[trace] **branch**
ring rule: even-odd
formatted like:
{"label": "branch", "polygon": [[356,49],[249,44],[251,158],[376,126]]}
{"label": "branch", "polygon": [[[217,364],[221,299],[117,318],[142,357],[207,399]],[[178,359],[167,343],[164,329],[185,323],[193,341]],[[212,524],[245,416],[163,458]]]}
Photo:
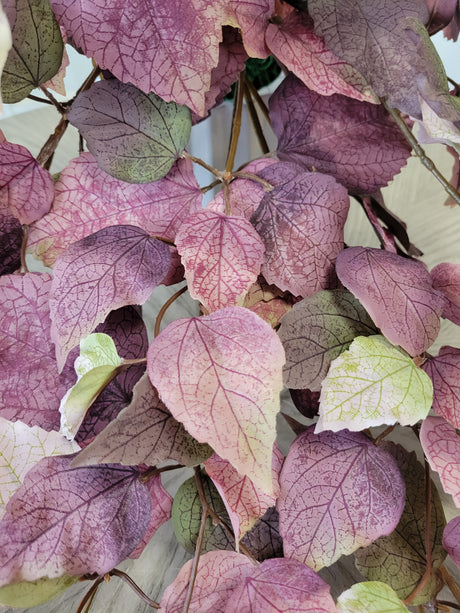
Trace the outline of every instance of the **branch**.
{"label": "branch", "polygon": [[159,603],[149,598],[137,584],[133,581],[131,577],[122,571],[115,568],[109,572],[109,576],[117,576],[129,585],[144,602],[152,608],[159,609],[160,607]]}
{"label": "branch", "polygon": [[227,173],[231,173],[234,164],[241,126],[242,109],[244,93],[244,71],[239,75],[239,79],[236,88],[233,111],[231,133],[230,141],[225,168]]}
{"label": "branch", "polygon": [[229,173],[223,173],[205,162],[202,159],[195,156],[186,151],[183,151],[180,157],[184,159],[188,159],[197,164],[201,166],[207,170],[216,177],[219,181],[223,181],[228,174]]}
{"label": "branch", "polygon": [[261,149],[263,154],[267,154],[270,150],[267,143],[256,109],[253,102],[250,90],[248,86],[248,80],[245,76],[244,81],[244,97],[246,101],[249,113],[250,118],[252,123]]}
{"label": "branch", "polygon": [[40,89],[49,100],[55,107],[62,116],[66,113],[66,106],[60,103],[47,88],[42,85],[39,86]]}
{"label": "branch", "polygon": [[166,303],[162,306],[158,314],[155,322],[154,333],[154,338],[156,338],[160,331],[160,325],[166,311],[172,303],[184,293],[188,290],[187,286],[185,285],[168,299]]}
{"label": "branch", "polygon": [[260,95],[257,90],[257,89],[251,81],[252,80],[248,79],[246,81],[251,94],[255,101],[257,103],[270,127],[272,126],[268,108]]}
{"label": "branch", "polygon": [[39,164],[43,167],[45,167],[49,159],[53,156],[56,149],[66,130],[69,123],[65,115],[63,115],[55,129],[54,133],[49,137],[43,146],[38,155],[36,159]]}
{"label": "branch", "polygon": [[85,611],[85,607],[88,603],[88,608],[86,608],[86,612],[88,611],[94,597],[100,584],[104,581],[104,577],[100,576],[95,580],[93,584],[83,598],[80,603],[75,613],[82,613]]}

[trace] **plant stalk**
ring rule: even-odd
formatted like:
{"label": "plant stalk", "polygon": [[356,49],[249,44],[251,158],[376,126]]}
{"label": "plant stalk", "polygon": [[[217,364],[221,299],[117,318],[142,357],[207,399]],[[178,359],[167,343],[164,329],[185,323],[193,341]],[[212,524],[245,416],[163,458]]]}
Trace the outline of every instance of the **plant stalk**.
{"label": "plant stalk", "polygon": [[236,89],[232,120],[231,135],[225,168],[227,173],[231,173],[233,169],[238,143],[241,127],[242,110],[244,94],[244,70],[239,76],[239,78]]}

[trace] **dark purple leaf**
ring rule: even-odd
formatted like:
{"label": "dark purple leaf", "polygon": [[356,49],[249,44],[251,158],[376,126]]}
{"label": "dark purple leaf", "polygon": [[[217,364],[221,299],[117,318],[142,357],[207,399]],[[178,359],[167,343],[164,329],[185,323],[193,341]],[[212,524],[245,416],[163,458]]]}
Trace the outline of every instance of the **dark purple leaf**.
{"label": "dark purple leaf", "polygon": [[74,456],[46,457],[27,473],[23,484],[8,503],[6,513],[0,523],[0,585],[24,580],[32,581],[41,577],[58,577],[64,574],[106,573],[128,556],[137,546],[146,532],[150,520],[151,498],[148,490],[140,481],[140,472],[136,469],[114,466],[79,468],[72,469],[70,465]]}
{"label": "dark purple leaf", "polygon": [[446,346],[440,349],[438,356],[434,357],[423,364],[422,368],[430,377],[433,383],[433,390],[434,396],[432,409],[439,415],[456,428],[460,430],[460,349]]}
{"label": "dark purple leaf", "polygon": [[0,214],[0,275],[12,274],[20,268],[21,264],[21,249],[24,233],[20,222],[8,212],[2,211]]}
{"label": "dark purple leaf", "polygon": [[446,299],[442,314],[442,316],[450,320],[455,324],[460,325],[460,264],[446,263],[441,263],[431,270],[431,275],[433,282],[433,286],[443,294]]}
{"label": "dark purple leaf", "polygon": [[426,3],[430,11],[430,17],[427,26],[428,33],[431,35],[437,32],[448,25],[454,17],[458,4],[458,0],[425,0]]}
{"label": "dark purple leaf", "polygon": [[322,96],[310,90],[296,77],[289,75],[281,84],[270,99],[270,112],[274,130],[278,138],[277,156],[282,160],[296,162],[308,170],[316,170],[333,176],[353,194],[372,193],[389,182],[407,162],[411,149],[394,122],[382,106],[359,101],[337,94],[330,96]]}
{"label": "dark purple leaf", "polygon": [[266,559],[278,557],[283,557],[283,544],[281,536],[279,532],[279,514],[275,507],[271,507],[266,512],[257,522],[253,528],[244,536],[241,542],[256,558],[260,562]]}
{"label": "dark purple leaf", "polygon": [[312,419],[318,414],[319,408],[319,404],[320,392],[313,392],[307,389],[289,389],[292,401],[301,414],[310,419]]}

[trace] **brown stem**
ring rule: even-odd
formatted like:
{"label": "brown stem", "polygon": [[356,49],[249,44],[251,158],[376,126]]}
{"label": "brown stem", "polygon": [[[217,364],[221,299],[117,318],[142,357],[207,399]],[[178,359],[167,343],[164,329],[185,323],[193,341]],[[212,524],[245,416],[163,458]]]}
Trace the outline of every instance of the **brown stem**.
{"label": "brown stem", "polygon": [[83,613],[87,604],[90,606],[100,584],[104,581],[104,577],[100,576],[95,580],[93,584],[83,598],[80,603],[75,613]]}
{"label": "brown stem", "polygon": [[231,214],[231,208],[229,196],[229,190],[228,183],[224,181],[223,188],[224,192],[225,212],[226,216]]}
{"label": "brown stem", "polygon": [[263,186],[265,190],[269,192],[273,190],[274,186],[262,178],[255,174],[237,170],[232,174],[234,178],[239,178],[248,179],[259,183]]}
{"label": "brown stem", "polygon": [[76,98],[80,93],[89,89],[101,72],[100,66],[96,65],[80,87],[77,91],[74,97],[68,104],[70,106]]}
{"label": "brown stem", "polygon": [[29,226],[25,224],[22,226],[24,233],[21,245],[21,251],[20,255],[21,261],[21,272],[27,273],[28,269],[26,261],[26,253],[28,238],[29,230]]}
{"label": "brown stem", "polygon": [[172,303],[184,293],[188,290],[187,286],[184,286],[169,298],[165,304],[161,308],[158,314],[155,322],[154,333],[154,338],[156,338],[160,331],[160,325],[166,311]]}
{"label": "brown stem", "polygon": [[49,105],[53,105],[53,103],[51,101],[32,94],[28,94],[27,98],[32,100],[38,102]]}
{"label": "brown stem", "polygon": [[259,106],[269,125],[272,126],[268,108],[264,101],[258,92],[257,89],[251,81],[248,78],[246,81],[252,96],[255,101]]}
{"label": "brown stem", "polygon": [[145,364],[147,363],[147,358],[129,359],[122,359],[121,367],[129,367],[134,365]]}
{"label": "brown stem", "polygon": [[58,101],[48,89],[42,85],[38,86],[43,93],[55,107],[62,116],[66,113],[66,107]]}
{"label": "brown stem", "polygon": [[205,162],[202,159],[195,156],[186,151],[183,151],[180,157],[184,159],[188,159],[197,164],[201,166],[207,170],[212,174],[217,177],[218,181],[222,181],[226,175],[226,173],[223,173]]}
{"label": "brown stem", "polygon": [[438,169],[435,164],[426,154],[424,150],[418,142],[416,138],[403,120],[398,110],[391,107],[382,99],[380,100],[387,111],[394,119],[400,130],[414,150],[417,155],[423,164],[443,186],[445,190],[453,199],[456,203],[460,205],[460,194],[456,188],[447,181],[447,180]]}
{"label": "brown stem", "polygon": [[395,429],[396,425],[392,425],[387,428],[379,435],[378,435],[374,441],[375,445],[380,445],[383,440],[387,436]]}
{"label": "brown stem", "polygon": [[145,483],[155,476],[164,472],[180,469],[186,466],[179,464],[174,465],[170,465],[159,468],[155,467],[152,467],[148,469],[141,475],[140,479],[141,483]]}
{"label": "brown stem", "polygon": [[237,149],[241,126],[242,109],[244,94],[244,70],[239,76],[236,88],[233,111],[231,131],[231,135],[225,168],[227,173],[231,173],[233,168]]}
{"label": "brown stem", "polygon": [[459,605],[460,605],[460,589],[456,582],[444,566],[442,566],[440,570],[442,578],[444,582],[448,587]]}
{"label": "brown stem", "polygon": [[40,165],[44,167],[49,159],[54,153],[67,128],[69,122],[63,114],[54,132],[47,140],[40,151],[37,157],[37,161]]}
{"label": "brown stem", "polygon": [[222,180],[218,179],[217,179],[210,184],[204,187],[200,188],[203,194],[209,191],[220,184]]}
{"label": "brown stem", "polygon": [[149,598],[141,588],[133,581],[131,577],[122,571],[114,569],[109,572],[109,576],[117,576],[128,584],[144,602],[148,604],[152,608],[157,609],[161,608],[160,607],[159,603]]}
{"label": "brown stem", "polygon": [[261,149],[264,154],[267,154],[270,150],[267,143],[253,100],[251,94],[250,90],[247,83],[248,80],[245,76],[244,81],[244,97],[246,101],[250,118],[253,126]]}
{"label": "brown stem", "polygon": [[446,607],[448,607],[448,609],[443,609],[447,611],[453,609],[460,611],[460,605],[456,603],[449,601],[441,600],[437,600],[436,603],[438,605],[442,605]]}

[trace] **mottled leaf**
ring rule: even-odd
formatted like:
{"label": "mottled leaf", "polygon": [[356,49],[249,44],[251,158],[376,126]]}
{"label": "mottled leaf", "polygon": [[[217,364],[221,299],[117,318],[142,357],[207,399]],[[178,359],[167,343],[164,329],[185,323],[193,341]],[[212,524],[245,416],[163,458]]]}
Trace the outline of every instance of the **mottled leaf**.
{"label": "mottled leaf", "polygon": [[21,582],[10,585],[3,586],[0,590],[0,603],[3,605],[16,608],[23,608],[35,607],[45,603],[51,600],[66,590],[79,580],[78,577],[72,577],[68,575],[64,575],[55,579],[42,578],[32,582]]}
{"label": "mottled leaf", "polygon": [[338,613],[361,613],[365,611],[368,613],[404,613],[409,611],[399,598],[392,588],[384,583],[376,581],[355,583],[351,588],[342,593],[337,600],[337,609]]}
{"label": "mottled leaf", "polygon": [[294,441],[286,458],[280,476],[281,493],[277,505],[280,516],[280,532],[283,538],[285,556],[299,560],[316,570],[334,563],[341,555],[351,553],[360,547],[365,547],[382,535],[391,533],[397,524],[404,506],[404,483],[394,460],[388,453],[377,447],[364,434],[345,431],[338,434],[327,432],[315,434],[310,427]]}
{"label": "mottled leaf", "polygon": [[159,398],[158,393],[145,374],[135,386],[132,401],[96,438],[89,446],[76,457],[73,466],[80,466],[107,463],[119,463],[125,465],[143,465],[154,466],[168,459],[175,459],[178,463],[190,466],[197,465],[209,456],[212,452],[208,445],[198,443],[185,429],[182,424],[176,421]]}
{"label": "mottled leaf", "polygon": [[0,212],[0,276],[13,273],[19,269],[21,265],[21,249],[24,233],[20,222],[8,212]]}
{"label": "mottled leaf", "polygon": [[174,240],[178,228],[182,222],[190,213],[200,210],[202,197],[199,186],[193,174],[191,161],[187,160],[178,160],[166,177],[155,182],[141,185],[125,183],[111,177],[99,168],[90,153],[84,153],[74,160],[62,171],[55,187],[56,193],[52,211],[30,228],[28,249],[48,265],[52,265],[60,253],[72,243],[110,225],[125,224],[139,226],[151,235]]}
{"label": "mottled leaf", "polygon": [[453,426],[452,426],[441,417],[433,416],[429,416],[422,424],[420,432],[420,440],[426,457],[432,469],[439,474],[444,491],[452,495],[455,505],[460,509],[460,438]]}
{"label": "mottled leaf", "polygon": [[316,431],[329,430],[337,431],[346,428],[357,431],[373,426],[398,423],[405,425],[411,425],[426,417],[431,407],[433,396],[433,387],[430,379],[413,361],[404,351],[392,345],[381,334],[368,337],[358,337],[351,343],[350,348],[333,361],[322,385],[319,414]]}
{"label": "mottled leaf", "polygon": [[0,585],[24,580],[31,581],[47,576],[53,578],[66,574],[106,573],[130,554],[142,539],[149,523],[151,504],[148,489],[139,481],[139,470],[116,466],[81,468],[71,469],[72,456],[44,458],[27,473],[23,484],[9,502],[6,513],[0,523]]}
{"label": "mottled leaf", "polygon": [[191,297],[200,301],[209,312],[228,306],[241,305],[248,289],[256,280],[263,262],[265,248],[261,239],[248,220],[241,217],[229,216],[209,210],[204,210],[188,217],[181,226],[176,236],[175,242],[185,269],[185,275]]}
{"label": "mottled leaf", "polygon": [[283,344],[286,354],[286,362],[283,373],[285,385],[290,388],[301,389],[307,388],[313,391],[319,391],[332,361],[342,353],[356,336],[366,336],[378,332],[368,314],[352,294],[346,290],[323,290],[295,304],[291,311],[283,317],[278,334]]}
{"label": "mottled leaf", "polygon": [[164,177],[182,152],[189,140],[191,125],[190,111],[185,107],[180,107],[174,102],[167,103],[153,93],[146,95],[131,84],[124,84],[115,79],[110,79],[94,83],[90,89],[80,94],[72,106],[68,119],[80,132],[85,139],[89,150],[95,157],[100,168],[115,178],[132,183],[148,183]]}
{"label": "mottled leaf", "polygon": [[[355,552],[355,560],[359,571],[370,581],[381,581],[389,585],[401,599],[406,598],[420,582],[426,570],[425,538],[426,520],[426,496],[424,468],[417,459],[415,452],[409,452],[400,445],[385,442],[383,446],[395,459],[406,483],[406,501],[400,521],[392,533],[378,539],[368,547]],[[445,520],[442,504],[434,483],[431,483],[431,512],[430,535],[432,562],[434,569],[441,567],[446,555],[441,543]],[[411,604],[419,604],[427,602],[434,595],[436,588],[436,579],[434,571],[426,584]]]}
{"label": "mottled leaf", "polygon": [[460,568],[460,516],[455,517],[455,518],[448,522],[444,530],[442,542],[444,547],[447,552],[452,558],[457,566]]}
{"label": "mottled leaf", "polygon": [[[235,552],[213,551],[200,556],[197,574],[189,609],[189,613],[224,613],[227,603],[232,597],[233,592],[236,587],[254,568],[253,564],[246,556]],[[160,613],[182,613],[188,589],[188,585],[193,561],[191,560],[183,566],[174,582],[167,587],[160,602]]]}
{"label": "mottled leaf", "polygon": [[460,264],[446,263],[441,263],[432,269],[431,274],[433,282],[433,286],[443,294],[446,299],[443,310],[442,316],[450,320],[455,324],[460,325]]}
{"label": "mottled leaf", "polygon": [[243,306],[249,309],[266,321],[274,328],[278,326],[282,317],[291,310],[293,298],[291,294],[281,291],[274,285],[269,285],[261,275],[260,275],[255,283],[249,288],[244,300]]}
{"label": "mottled leaf", "polygon": [[36,87],[50,79],[58,72],[62,59],[64,45],[60,31],[50,6],[49,0],[3,0],[2,4],[8,18],[11,27],[13,44],[8,56],[2,75],[2,94],[4,102],[11,103],[18,102],[24,98]]}
{"label": "mottled leaf", "polygon": [[343,247],[343,229],[348,212],[349,200],[346,190],[331,177],[318,173],[305,172],[293,164],[278,163],[261,172],[262,177],[277,186],[273,190],[265,195],[256,211],[251,218],[251,222],[265,243],[266,251],[262,273],[268,282],[276,285],[283,290],[288,290],[296,296],[306,296],[328,287],[333,279],[335,258]]}
{"label": "mottled leaf", "polygon": [[422,368],[430,377],[433,383],[434,398],[432,407],[435,412],[456,428],[460,430],[460,350],[452,347],[445,346],[440,349],[438,356],[434,357],[423,364]]}
{"label": "mottled leaf", "polygon": [[0,143],[0,207],[5,207],[23,224],[29,224],[39,219],[49,211],[53,202],[54,194],[54,185],[52,177],[48,171],[41,167],[29,151],[23,146],[7,142]]}
{"label": "mottled leaf", "polygon": [[424,352],[436,340],[440,327],[440,317],[444,304],[443,296],[434,288],[429,274],[424,264],[383,250],[363,247],[352,247],[343,251],[337,258],[336,270],[340,280],[360,301],[366,309],[375,323],[391,343],[402,346],[411,356],[416,356]]}
{"label": "mottled leaf", "polygon": [[264,515],[259,519],[251,530],[245,534],[241,542],[251,553],[260,562],[266,559],[278,557],[283,557],[283,543],[279,531],[279,515],[275,507],[270,507]]}
{"label": "mottled leaf", "polygon": [[150,237],[147,232],[136,227],[127,225],[105,228],[70,245],[59,257],[54,267],[54,275],[50,295],[50,310],[52,322],[51,337],[56,345],[57,364],[62,368],[67,354],[79,341],[90,333],[106,316],[112,310],[131,304],[143,304],[149,297],[152,291],[162,280],[168,271],[170,262],[170,253],[166,244]]}
{"label": "mottled leaf", "polygon": [[[67,52],[66,47],[64,47],[62,61],[58,72],[54,76],[54,77],[43,84],[44,87],[51,89],[63,96],[67,96],[65,84],[66,70],[70,64],[70,60]],[[61,34],[66,34],[61,28]],[[66,42],[64,38],[63,35],[64,42]]]}
{"label": "mottled leaf", "polygon": [[384,186],[398,173],[409,157],[411,149],[394,122],[382,106],[359,101],[337,94],[330,96],[322,96],[310,90],[295,76],[291,75],[284,80],[270,99],[270,113],[274,130],[278,138],[277,154],[280,159],[297,163],[309,170],[316,170],[333,176],[353,194],[372,193]]}
{"label": "mottled leaf", "polygon": [[[12,46],[12,35],[10,25],[7,16],[4,11],[2,6],[0,6],[0,112],[2,112],[3,108],[1,92],[1,75],[10,50]],[[4,138],[1,138],[0,142],[3,142]]]}
{"label": "mottled leaf", "polygon": [[247,476],[267,494],[273,493],[271,468],[276,416],[279,409],[279,393],[282,387],[282,366],[284,362],[284,350],[276,334],[268,324],[246,309],[239,307],[228,307],[204,317],[177,320],[167,326],[152,343],[147,356],[149,376],[169,410],[199,442],[208,442],[219,456],[230,461],[240,473]]}

